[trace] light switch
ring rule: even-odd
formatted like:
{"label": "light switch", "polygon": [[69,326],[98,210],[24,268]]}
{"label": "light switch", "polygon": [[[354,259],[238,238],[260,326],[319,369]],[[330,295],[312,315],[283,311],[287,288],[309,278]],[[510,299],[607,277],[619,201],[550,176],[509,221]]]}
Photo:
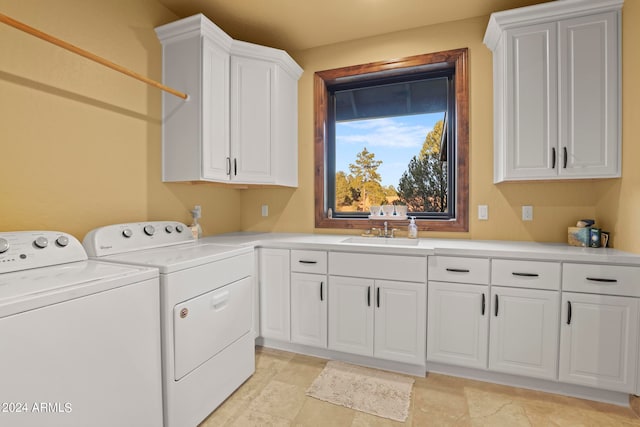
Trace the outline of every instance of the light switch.
{"label": "light switch", "polygon": [[267,217],[268,215],[268,205],[262,205],[261,210],[261,214],[263,217]]}
{"label": "light switch", "polygon": [[488,205],[478,205],[478,219],[481,220],[488,220]]}

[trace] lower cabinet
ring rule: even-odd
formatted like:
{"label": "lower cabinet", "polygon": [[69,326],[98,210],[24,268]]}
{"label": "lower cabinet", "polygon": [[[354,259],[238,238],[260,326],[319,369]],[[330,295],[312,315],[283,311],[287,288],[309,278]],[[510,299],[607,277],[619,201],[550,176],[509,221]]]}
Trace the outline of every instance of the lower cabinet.
{"label": "lower cabinet", "polygon": [[328,347],[333,350],[375,357],[412,364],[423,365],[425,360],[426,308],[426,291],[424,283],[418,283],[335,276],[330,276],[329,280]]}
{"label": "lower cabinet", "polygon": [[468,367],[552,380],[556,380],[558,345],[559,291],[493,286],[471,284],[428,281],[427,360]]}
{"label": "lower cabinet", "polygon": [[558,351],[559,291],[499,287],[492,286],[491,291],[492,309],[490,323],[489,370],[552,380],[556,379]]}
{"label": "lower cabinet", "polygon": [[487,355],[489,320],[489,297],[488,286],[481,285],[428,281],[427,357],[429,361],[439,362],[475,368],[485,369],[487,365]]}
{"label": "lower cabinet", "polygon": [[302,273],[291,273],[291,342],[319,347],[326,348],[327,344],[327,275]]}
{"label": "lower cabinet", "polygon": [[638,355],[638,298],[565,292],[562,297],[562,304],[559,381],[623,392],[634,393]]}
{"label": "lower cabinet", "polygon": [[286,341],[290,341],[290,264],[289,249],[277,249],[261,248],[258,252],[259,272],[260,310],[260,335],[265,338],[271,338]]}

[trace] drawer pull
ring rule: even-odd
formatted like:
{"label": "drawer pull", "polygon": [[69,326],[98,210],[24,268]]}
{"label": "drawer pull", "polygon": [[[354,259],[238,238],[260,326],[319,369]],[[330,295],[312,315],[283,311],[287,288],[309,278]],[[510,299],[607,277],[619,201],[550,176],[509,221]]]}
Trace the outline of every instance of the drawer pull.
{"label": "drawer pull", "polygon": [[527,277],[539,277],[539,274],[535,273],[528,273],[516,272],[512,272],[513,277],[514,276]]}
{"label": "drawer pull", "polygon": [[603,283],[617,283],[617,279],[598,278],[587,277],[586,280],[591,281]]}
{"label": "drawer pull", "polygon": [[299,260],[298,262],[302,264],[317,264],[317,261],[309,260]]}
{"label": "drawer pull", "polygon": [[453,272],[464,273],[468,273],[471,271],[468,269],[450,268],[446,268],[446,271]]}
{"label": "drawer pull", "polygon": [[499,304],[499,297],[497,293],[495,296],[495,307],[494,316],[496,317],[498,316]]}
{"label": "drawer pull", "polygon": [[482,293],[481,311],[481,315],[484,316],[485,314],[486,301],[485,300],[486,298],[484,293]]}
{"label": "drawer pull", "polygon": [[572,312],[572,306],[570,301],[567,301],[568,307],[567,325],[569,325],[571,324]]}

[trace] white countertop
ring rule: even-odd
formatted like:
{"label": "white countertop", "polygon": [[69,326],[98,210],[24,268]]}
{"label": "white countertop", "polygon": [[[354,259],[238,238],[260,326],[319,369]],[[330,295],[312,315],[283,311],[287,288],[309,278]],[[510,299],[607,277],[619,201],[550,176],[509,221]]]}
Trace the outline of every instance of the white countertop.
{"label": "white countertop", "polygon": [[238,232],[206,237],[201,240],[205,243],[230,244],[244,246],[295,249],[315,249],[320,250],[396,254],[401,255],[440,255],[482,257],[495,257],[515,259],[523,259],[584,262],[589,263],[593,262],[613,264],[640,265],[640,255],[625,252],[608,248],[582,248],[559,243],[543,243],[519,241],[491,241],[456,239],[442,239],[420,238],[416,245],[394,244],[407,239],[399,239],[392,245],[388,245],[383,238],[370,237],[363,243],[348,243],[343,241],[357,236],[349,235]]}

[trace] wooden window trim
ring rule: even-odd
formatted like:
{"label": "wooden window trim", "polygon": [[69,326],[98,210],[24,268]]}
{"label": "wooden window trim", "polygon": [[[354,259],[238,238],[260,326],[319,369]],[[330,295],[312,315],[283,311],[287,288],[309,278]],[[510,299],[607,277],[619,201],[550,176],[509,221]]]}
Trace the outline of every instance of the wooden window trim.
{"label": "wooden window trim", "polygon": [[[419,230],[464,232],[468,231],[469,205],[469,105],[468,70],[468,48],[458,49],[360,65],[316,72],[314,78],[314,174],[315,228],[366,229],[376,226],[384,220],[328,218],[324,207],[326,194],[325,183],[326,131],[327,127],[329,94],[327,87],[339,80],[343,81],[349,77],[370,73],[400,71],[404,68],[422,66],[437,69],[443,65],[455,67],[455,106],[457,119],[456,126],[456,218],[449,220],[416,220]],[[394,227],[407,225],[408,221],[392,221]]]}

